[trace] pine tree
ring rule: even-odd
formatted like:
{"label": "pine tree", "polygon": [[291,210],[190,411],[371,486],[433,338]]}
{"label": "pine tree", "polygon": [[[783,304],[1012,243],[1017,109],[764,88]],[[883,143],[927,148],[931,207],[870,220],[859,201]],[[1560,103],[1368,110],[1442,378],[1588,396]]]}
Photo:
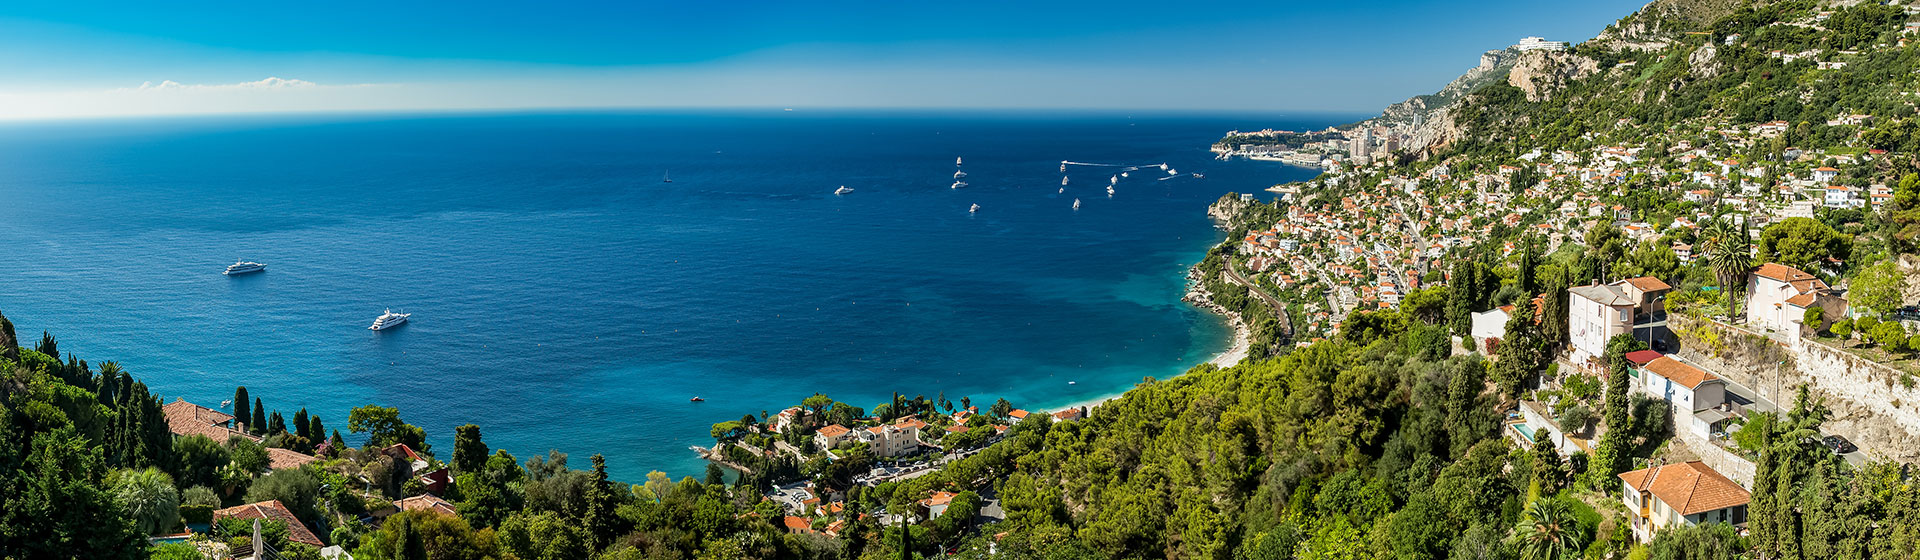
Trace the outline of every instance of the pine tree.
{"label": "pine tree", "polygon": [[399,522],[395,528],[394,542],[396,549],[394,555],[394,560],[429,560],[421,534],[411,526],[411,515],[402,514],[397,517]]}
{"label": "pine tree", "polygon": [[596,549],[603,547],[614,537],[618,503],[606,470],[604,457],[598,453],[590,457],[593,465],[592,480],[586,494],[585,514],[582,521]]}
{"label": "pine tree", "polygon": [[[250,403],[248,392],[245,386],[241,386],[236,389],[232,402],[234,413],[233,415],[236,423],[241,424],[252,424],[252,419],[249,407]],[[250,429],[250,427],[235,426],[237,428]]]}

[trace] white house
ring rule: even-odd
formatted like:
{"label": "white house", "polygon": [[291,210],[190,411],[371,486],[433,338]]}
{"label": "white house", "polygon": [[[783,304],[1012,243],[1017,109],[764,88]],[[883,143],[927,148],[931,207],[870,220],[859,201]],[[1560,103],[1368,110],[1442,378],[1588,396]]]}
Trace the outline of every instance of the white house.
{"label": "white house", "polygon": [[1821,167],[1813,170],[1812,175],[1813,180],[1824,183],[1833,181],[1837,177],[1838,169],[1830,167]]}
{"label": "white house", "polygon": [[[1749,325],[1758,329],[1784,333],[1796,338],[1802,334],[1802,323],[1806,308],[1818,306],[1824,309],[1825,321],[1829,323],[1844,316],[1847,304],[1846,300],[1833,292],[1825,282],[1801,270],[1776,263],[1765,263],[1750,275],[1747,290],[1746,319]],[[1826,325],[1808,327],[1819,328]]]}
{"label": "white house", "polygon": [[1744,524],[1747,520],[1747,507],[1751,499],[1748,491],[1700,461],[1664,465],[1618,474],[1623,483],[1623,501],[1629,511],[1635,536],[1642,542],[1649,542],[1659,530],[1667,527],[1716,523]]}
{"label": "white house", "polygon": [[1857,194],[1857,190],[1851,187],[1842,185],[1825,187],[1824,205],[1829,208],[1857,208],[1863,205],[1863,200]]}
{"label": "white house", "polygon": [[1483,350],[1485,341],[1489,339],[1500,339],[1504,337],[1505,327],[1510,318],[1514,306],[1506,305],[1482,312],[1478,312],[1470,314],[1471,322],[1470,333],[1477,346],[1474,350]]}
{"label": "white house", "polygon": [[1637,367],[1639,389],[1646,394],[1669,402],[1673,406],[1675,424],[1705,439],[1719,429],[1728,416],[1725,411],[1713,410],[1726,404],[1726,381],[1712,374],[1668,356],[1661,356]]}
{"label": "white house", "polygon": [[1634,324],[1664,313],[1664,295],[1673,288],[1657,278],[1642,277],[1618,281],[1610,284],[1582,286],[1569,289],[1569,332],[1571,340],[1571,359],[1578,364],[1597,365],[1598,358],[1603,356],[1608,340],[1617,335],[1631,333]]}

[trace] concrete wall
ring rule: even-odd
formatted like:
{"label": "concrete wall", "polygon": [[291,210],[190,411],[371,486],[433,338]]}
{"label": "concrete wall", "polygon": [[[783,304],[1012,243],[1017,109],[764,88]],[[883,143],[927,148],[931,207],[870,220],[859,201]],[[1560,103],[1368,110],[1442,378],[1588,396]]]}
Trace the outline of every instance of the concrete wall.
{"label": "concrete wall", "polygon": [[1788,344],[1720,323],[1675,315],[1672,319],[1673,329],[1683,342],[1680,355],[1715,374],[1746,387],[1785,409],[1791,408],[1797,386],[1805,382],[1833,413],[1825,426],[1826,431],[1848,437],[1875,458],[1902,461],[1920,461],[1920,377],[1912,389],[1903,384],[1904,373],[1818,342],[1798,340]]}
{"label": "concrete wall", "polygon": [[[1700,435],[1685,429],[1675,429],[1679,440],[1696,456],[1708,466],[1751,491],[1757,468],[1755,464],[1732,452],[1715,445]],[[1684,417],[1676,416],[1676,421],[1691,420],[1691,415]]]}

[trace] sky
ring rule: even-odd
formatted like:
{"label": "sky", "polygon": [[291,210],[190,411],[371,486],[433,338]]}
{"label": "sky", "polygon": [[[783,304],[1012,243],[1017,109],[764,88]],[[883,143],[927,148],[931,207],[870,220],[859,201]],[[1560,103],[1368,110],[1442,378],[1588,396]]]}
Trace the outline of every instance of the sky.
{"label": "sky", "polygon": [[1390,103],[1435,90],[1476,63],[1479,52],[1509,45],[1526,35],[1581,42],[1639,7],[1640,0],[1342,1],[1191,2],[822,0],[560,1],[275,2],[212,0],[190,2],[13,0],[0,5],[0,120],[229,113],[731,107],[1042,109],[1301,112],[1373,112]]}

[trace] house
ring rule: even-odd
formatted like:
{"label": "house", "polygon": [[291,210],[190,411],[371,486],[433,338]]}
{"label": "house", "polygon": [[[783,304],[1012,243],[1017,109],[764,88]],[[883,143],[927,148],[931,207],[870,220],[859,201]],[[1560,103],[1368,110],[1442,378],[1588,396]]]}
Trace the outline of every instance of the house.
{"label": "house", "polygon": [[1815,169],[1812,173],[1812,180],[1824,183],[1833,181],[1837,177],[1838,169],[1824,166]]}
{"label": "house", "polygon": [[1070,421],[1082,419],[1087,416],[1087,408],[1083,406],[1078,407],[1074,407],[1052,413],[1055,421]]}
{"label": "house", "polygon": [[782,522],[783,527],[790,533],[813,533],[814,531],[810,523],[806,518],[788,515],[784,517]]}
{"label": "house", "polygon": [[1825,188],[1824,205],[1829,208],[1857,208],[1864,205],[1864,201],[1857,194],[1857,190],[1847,186],[1830,186]]}
{"label": "house", "polygon": [[168,424],[169,431],[177,437],[187,437],[197,435],[204,435],[220,443],[225,443],[231,436],[240,436],[257,442],[263,439],[240,430],[244,425],[236,420],[230,415],[179,399],[162,407],[162,412]]}
{"label": "house", "polygon": [[1726,381],[1711,373],[1682,362],[1670,356],[1660,356],[1636,367],[1635,374],[1639,379],[1637,384],[1642,392],[1669,402],[1673,406],[1675,424],[1680,428],[1689,430],[1704,440],[1723,428],[1728,417]]}
{"label": "house", "polygon": [[1478,312],[1470,314],[1471,322],[1470,332],[1478,349],[1484,349],[1487,339],[1503,339],[1505,332],[1505,327],[1511,316],[1514,306],[1506,305],[1483,312]]}
{"label": "house", "polygon": [[216,522],[227,518],[277,520],[285,522],[288,529],[288,540],[318,547],[324,546],[323,542],[282,503],[278,500],[271,500],[216,510],[213,514],[213,518]]}
{"label": "house", "polygon": [[821,428],[815,432],[815,439],[817,447],[821,449],[833,449],[837,447],[844,441],[846,436],[853,431],[838,424],[833,424]]}
{"label": "house", "polygon": [[1659,530],[1668,527],[1715,523],[1746,524],[1750,492],[1699,461],[1664,465],[1618,474],[1623,483],[1623,501],[1629,511],[1635,536],[1642,542],[1649,542]]}
{"label": "house", "polygon": [[948,507],[956,494],[944,491],[940,491],[932,494],[929,498],[921,500],[917,503],[928,509],[928,519],[939,517]]}
{"label": "house", "polygon": [[1650,324],[1665,317],[1664,296],[1673,288],[1657,278],[1639,277],[1602,285],[1598,284],[1569,288],[1569,330],[1572,352],[1571,358],[1576,363],[1599,367],[1598,360],[1604,353],[1607,342],[1614,336],[1632,333],[1637,325]]}
{"label": "house", "polygon": [[1798,269],[1775,263],[1765,263],[1748,276],[1746,318],[1748,324],[1756,329],[1784,333],[1795,339],[1812,331],[1803,329],[1820,329],[1827,325],[1809,326],[1801,325],[1807,308],[1822,307],[1826,323],[1843,318],[1847,309],[1847,301],[1832,290],[1820,279]]}
{"label": "house", "polygon": [[456,507],[451,503],[434,495],[426,494],[401,499],[393,503],[400,511],[432,511],[447,514],[457,514]]}
{"label": "house", "polygon": [[869,443],[874,454],[880,457],[889,457],[903,455],[918,450],[921,445],[919,439],[921,431],[928,424],[917,419],[907,419],[888,425],[876,426],[853,432],[855,439]]}
{"label": "house", "polygon": [[299,468],[304,465],[318,461],[317,457],[312,456],[281,448],[271,448],[266,448],[270,469],[275,470]]}

